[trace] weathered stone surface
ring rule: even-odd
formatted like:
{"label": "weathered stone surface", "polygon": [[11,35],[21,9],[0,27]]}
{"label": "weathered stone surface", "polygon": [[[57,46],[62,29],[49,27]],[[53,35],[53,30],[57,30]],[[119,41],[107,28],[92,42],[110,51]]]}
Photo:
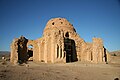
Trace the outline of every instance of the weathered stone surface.
{"label": "weathered stone surface", "polygon": [[[93,42],[89,43],[85,42],[76,32],[76,31],[71,23],[70,23],[64,18],[56,18],[49,20],[44,30],[42,38],[39,38],[35,40],[29,40],[22,36],[19,38],[14,39],[11,45],[11,61],[12,63],[16,63],[20,60],[23,62],[28,60],[32,60],[36,62],[39,61],[37,62],[53,63],[62,62],[62,63],[78,61],[86,61],[90,62],[99,63],[107,62],[109,58],[109,54],[105,48],[104,48],[102,39],[98,38],[93,38]],[[30,50],[29,46],[33,47]]]}

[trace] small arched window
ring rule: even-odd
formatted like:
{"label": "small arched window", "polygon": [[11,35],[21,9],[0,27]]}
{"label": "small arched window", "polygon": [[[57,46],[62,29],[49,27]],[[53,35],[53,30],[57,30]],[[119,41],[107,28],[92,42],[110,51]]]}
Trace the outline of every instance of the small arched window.
{"label": "small arched window", "polygon": [[54,23],[53,21],[52,25],[56,24]]}
{"label": "small arched window", "polygon": [[67,37],[68,39],[69,35],[69,33],[68,31],[65,35],[65,37]]}

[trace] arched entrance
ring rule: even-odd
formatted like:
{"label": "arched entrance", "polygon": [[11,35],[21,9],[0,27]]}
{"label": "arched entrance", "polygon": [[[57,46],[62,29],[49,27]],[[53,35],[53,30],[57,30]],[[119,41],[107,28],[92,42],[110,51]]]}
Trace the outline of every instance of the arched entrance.
{"label": "arched entrance", "polygon": [[77,57],[76,50],[75,41],[73,39],[69,39],[69,33],[68,31],[65,35],[64,44],[65,48],[64,49],[66,53],[66,60],[67,64],[69,62],[74,62],[78,60]]}
{"label": "arched entrance", "polygon": [[65,37],[68,38],[69,38],[69,32],[66,32]]}
{"label": "arched entrance", "polygon": [[31,45],[28,45],[28,52],[27,53],[28,57],[28,61],[33,61],[33,45],[29,44]]}

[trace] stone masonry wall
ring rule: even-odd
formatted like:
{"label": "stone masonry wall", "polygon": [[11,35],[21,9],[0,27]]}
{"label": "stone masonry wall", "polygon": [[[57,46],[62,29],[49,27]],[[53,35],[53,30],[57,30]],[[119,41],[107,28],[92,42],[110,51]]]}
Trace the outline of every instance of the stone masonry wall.
{"label": "stone masonry wall", "polygon": [[110,60],[109,54],[107,50],[104,48],[102,39],[100,38],[93,38],[93,42],[89,43],[84,41],[76,32],[75,28],[73,26],[69,21],[64,18],[55,18],[48,21],[44,30],[43,35],[42,37],[35,40],[29,40],[22,36],[19,38],[14,39],[11,45],[11,63],[17,63],[20,59],[23,62],[28,59],[25,58],[29,55],[28,52],[29,51],[28,47],[30,44],[33,48],[33,54],[32,52],[33,56],[32,57],[34,62],[38,62],[53,63],[58,63],[62,62],[62,63],[78,61],[86,61],[96,63],[103,63],[108,61],[108,59]]}

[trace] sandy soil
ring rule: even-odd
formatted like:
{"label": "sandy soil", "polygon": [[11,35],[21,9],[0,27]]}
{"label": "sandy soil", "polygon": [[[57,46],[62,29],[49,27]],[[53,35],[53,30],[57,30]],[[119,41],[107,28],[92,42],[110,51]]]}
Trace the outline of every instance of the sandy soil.
{"label": "sandy soil", "polygon": [[114,80],[116,79],[114,78],[119,78],[115,80],[118,80],[120,79],[120,64],[110,63],[112,64],[92,64],[88,63],[88,64],[78,62],[72,63],[61,64],[63,63],[56,64],[52,64],[38,63],[29,62],[26,66],[26,64],[20,65],[22,66],[18,65],[12,65],[8,63],[10,62],[7,62],[7,65],[2,65],[1,63],[0,68],[0,80]]}

